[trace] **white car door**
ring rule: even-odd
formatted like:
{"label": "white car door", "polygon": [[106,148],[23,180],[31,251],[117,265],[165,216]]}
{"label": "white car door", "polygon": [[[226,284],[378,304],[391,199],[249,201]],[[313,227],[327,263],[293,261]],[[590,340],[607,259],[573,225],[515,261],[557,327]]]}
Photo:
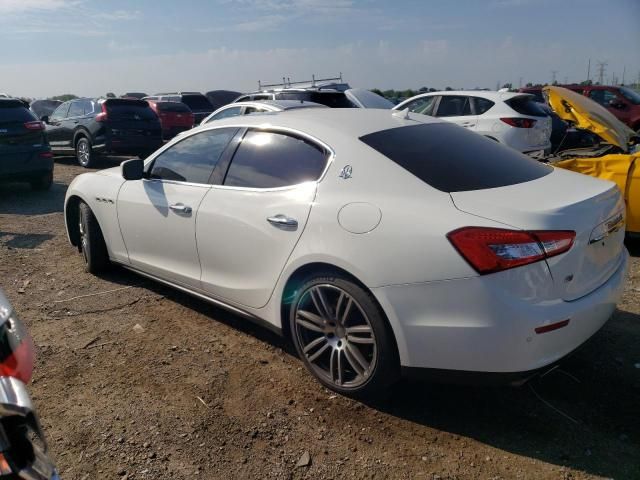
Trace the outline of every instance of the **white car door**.
{"label": "white car door", "polygon": [[474,131],[477,125],[478,116],[473,114],[471,109],[470,98],[464,95],[442,95],[438,104],[435,114],[435,116],[451,122]]}
{"label": "white car door", "polygon": [[328,148],[302,136],[275,130],[265,131],[249,129],[242,140],[231,162],[223,184],[211,188],[200,205],[196,233],[202,269],[202,288],[213,296],[246,306],[257,308],[264,306],[269,300],[279,276],[305,227],[315,195],[317,182],[323,174],[330,158]]}
{"label": "white car door", "polygon": [[196,225],[198,208],[209,189],[213,171],[226,148],[238,129],[228,128],[201,132],[186,137],[160,153],[147,166],[146,179],[125,182],[118,195],[117,208],[121,232],[127,249],[131,266],[163,279],[191,287],[199,287],[201,272],[196,243]]}

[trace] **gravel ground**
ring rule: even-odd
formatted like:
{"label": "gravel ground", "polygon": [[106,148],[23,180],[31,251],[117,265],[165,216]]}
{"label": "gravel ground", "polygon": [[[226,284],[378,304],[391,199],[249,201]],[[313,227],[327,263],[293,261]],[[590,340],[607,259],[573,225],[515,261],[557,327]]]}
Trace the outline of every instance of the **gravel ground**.
{"label": "gravel ground", "polygon": [[[84,171],[69,159],[57,159],[54,188],[48,193],[35,193],[20,184],[0,185],[0,283],[29,327],[37,346],[37,363],[31,391],[54,457],[65,480],[112,479],[272,478],[553,479],[611,478],[640,480],[640,258],[633,257],[627,289],[617,311],[607,326],[559,369],[520,388],[476,388],[402,382],[382,400],[365,404],[332,394],[313,380],[283,340],[245,320],[120,269],[98,279],[84,272],[80,255],[67,243],[62,212],[65,189],[74,176]],[[629,245],[632,254],[640,255],[640,246]]]}

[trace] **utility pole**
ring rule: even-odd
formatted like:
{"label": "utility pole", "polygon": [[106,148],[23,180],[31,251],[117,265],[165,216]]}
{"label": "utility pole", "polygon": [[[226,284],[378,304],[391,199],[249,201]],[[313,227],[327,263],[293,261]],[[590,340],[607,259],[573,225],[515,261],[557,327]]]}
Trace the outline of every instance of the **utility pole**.
{"label": "utility pole", "polygon": [[623,86],[625,82],[626,66],[627,65],[624,65],[623,68],[622,80],[622,84]]}
{"label": "utility pole", "polygon": [[567,85],[568,83],[568,76],[565,76],[564,79],[564,84]]}
{"label": "utility pole", "polygon": [[589,57],[588,63],[587,78],[587,80],[586,78],[588,84],[590,80],[590,65],[591,61]]}
{"label": "utility pole", "polygon": [[523,77],[521,75],[519,78],[519,88],[522,88]]}
{"label": "utility pole", "polygon": [[599,82],[601,85],[604,84],[606,67],[608,63],[604,61],[597,61],[598,69]]}
{"label": "utility pole", "polygon": [[556,76],[558,72],[557,70],[552,70],[552,81],[551,83],[552,85],[556,84]]}

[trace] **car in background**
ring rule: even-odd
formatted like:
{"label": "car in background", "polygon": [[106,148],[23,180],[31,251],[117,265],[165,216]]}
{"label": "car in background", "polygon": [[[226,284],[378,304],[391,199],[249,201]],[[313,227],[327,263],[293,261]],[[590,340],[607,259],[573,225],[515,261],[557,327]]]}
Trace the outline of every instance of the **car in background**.
{"label": "car in background", "polygon": [[53,157],[45,131],[45,126],[21,100],[0,98],[0,180],[19,181],[28,182],[34,190],[46,190],[51,187],[53,180]]}
{"label": "car in background", "polygon": [[349,84],[343,83],[341,78],[304,82],[285,82],[281,84],[259,85],[259,91],[245,94],[237,98],[234,102],[240,102],[260,100],[292,100],[310,102],[326,105],[331,108],[363,108],[390,109],[395,105],[387,99],[368,90],[351,88]]}
{"label": "car in background", "polygon": [[232,102],[243,94],[240,92],[224,90],[214,90],[205,93],[205,95],[215,110]]}
{"label": "car in background", "polygon": [[166,101],[175,102],[180,102],[188,106],[194,115],[195,123],[198,124],[206,117],[212,113],[214,109],[207,97],[198,92],[180,92],[176,93],[163,93],[145,97],[144,100]]}
{"label": "car in background", "polygon": [[102,99],[81,98],[72,100],[64,103],[54,111],[52,115],[44,119],[51,149],[55,155],[75,155],[79,164],[84,167],[92,167],[96,164],[98,156],[102,154],[133,155],[144,157],[162,145],[162,130],[159,118],[146,101],[114,98]]}
{"label": "car in background", "polygon": [[62,104],[63,102],[56,100],[45,99],[43,100],[35,100],[30,104],[30,108],[39,119],[45,116],[50,116],[56,108]]}
{"label": "car in background", "polygon": [[613,114],[616,118],[640,135],[640,93],[627,87],[623,86],[590,85],[586,86],[571,85],[567,85],[566,88],[579,93],[589,98],[599,104]]}
{"label": "car in background", "polygon": [[148,94],[140,92],[129,92],[122,95],[121,94],[121,98],[129,98],[138,99],[140,100],[148,96]]}
{"label": "car in background", "polygon": [[[550,106],[558,115],[577,129],[584,130],[600,138],[601,143],[590,148],[565,149],[544,160],[556,166],[595,177],[615,182],[622,193],[626,206],[626,223],[622,225],[630,235],[636,237],[640,236],[640,139],[635,132],[615,117],[607,108],[574,91],[556,86],[543,87]],[[622,227],[618,224],[606,225],[606,231],[600,233],[605,236],[613,229]]]}
{"label": "car in background", "polygon": [[180,102],[174,102],[150,100],[146,100],[151,108],[159,117],[162,128],[162,136],[164,140],[169,139],[182,132],[190,129],[194,126],[195,116],[188,106]]}
{"label": "car in background", "polygon": [[257,113],[274,112],[279,112],[304,108],[328,108],[324,105],[311,102],[291,100],[263,100],[261,101],[253,101],[239,102],[226,105],[220,108],[204,119],[201,123],[201,125],[214,121],[235,116],[245,115]]}
{"label": "car in background", "polygon": [[[402,374],[440,374],[440,378],[497,379],[510,383],[546,371],[596,333],[607,322],[624,289],[628,259],[622,230],[599,239],[600,230],[624,215],[624,202],[615,184],[549,166],[453,124],[422,115],[374,109],[301,108],[283,114],[234,116],[195,128],[172,140],[146,160],[132,159],[115,168],[76,176],[69,186],[64,202],[69,242],[83,252],[86,271],[97,274],[115,263],[266,325],[290,339],[309,372],[326,387],[347,395],[364,396],[387,390]],[[100,199],[109,198],[116,204],[106,208]]]}
{"label": "car in background", "polygon": [[5,93],[0,93],[0,98],[12,98],[11,96]]}
{"label": "car in background", "polygon": [[0,478],[16,480],[59,480],[55,467],[47,454],[47,444],[36,413],[26,387],[31,378],[34,364],[34,344],[24,324],[19,318],[0,288],[0,336],[2,340],[0,347]]}
{"label": "car in background", "polygon": [[519,93],[480,91],[442,91],[419,94],[393,107],[393,110],[401,111],[407,109],[411,112],[441,118],[522,152],[532,155],[542,155],[551,148],[551,120],[547,113],[536,103],[533,95]]}

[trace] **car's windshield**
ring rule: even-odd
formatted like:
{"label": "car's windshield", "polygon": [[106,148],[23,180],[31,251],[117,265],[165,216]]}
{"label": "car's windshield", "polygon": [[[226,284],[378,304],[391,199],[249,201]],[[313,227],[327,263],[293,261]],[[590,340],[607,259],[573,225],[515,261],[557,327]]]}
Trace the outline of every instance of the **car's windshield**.
{"label": "car's windshield", "polygon": [[628,100],[632,103],[636,105],[640,105],[640,95],[639,93],[635,91],[625,87],[621,87],[620,89],[620,93]]}

